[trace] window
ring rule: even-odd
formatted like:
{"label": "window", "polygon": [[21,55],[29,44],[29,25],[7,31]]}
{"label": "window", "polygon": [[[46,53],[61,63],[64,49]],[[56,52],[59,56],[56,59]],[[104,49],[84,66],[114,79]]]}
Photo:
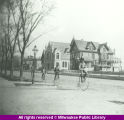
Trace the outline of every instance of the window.
{"label": "window", "polygon": [[65,68],[67,68],[67,62],[65,62]]}
{"label": "window", "polygon": [[56,59],[60,59],[59,53],[56,53]]}
{"label": "window", "polygon": [[67,68],[67,62],[64,62],[63,60],[62,66],[63,68]]}
{"label": "window", "polygon": [[64,67],[64,61],[62,64],[62,67]]}
{"label": "window", "polygon": [[89,49],[90,50],[92,51],[92,46],[90,46]]}
{"label": "window", "polygon": [[107,59],[107,54],[103,53],[103,58],[104,60]]}

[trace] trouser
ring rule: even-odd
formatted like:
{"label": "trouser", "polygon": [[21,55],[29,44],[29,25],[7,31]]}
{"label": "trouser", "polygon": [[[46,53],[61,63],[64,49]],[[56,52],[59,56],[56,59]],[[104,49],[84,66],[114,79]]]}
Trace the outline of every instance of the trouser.
{"label": "trouser", "polygon": [[83,69],[83,73],[80,74],[81,80],[81,82],[84,82],[86,78],[87,74],[88,73],[84,70]]}
{"label": "trouser", "polygon": [[54,80],[56,80],[57,76],[59,80],[59,73],[55,73],[55,75]]}

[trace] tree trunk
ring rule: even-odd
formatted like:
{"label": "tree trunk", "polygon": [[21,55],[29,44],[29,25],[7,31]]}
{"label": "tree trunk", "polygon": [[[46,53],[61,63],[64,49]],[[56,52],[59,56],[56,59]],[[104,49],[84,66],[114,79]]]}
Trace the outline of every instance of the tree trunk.
{"label": "tree trunk", "polygon": [[3,58],[2,56],[1,65],[1,73],[2,75],[3,67]]}
{"label": "tree trunk", "polygon": [[13,70],[14,72],[13,63],[14,55],[11,55],[11,63],[10,67],[11,65],[10,72],[10,77],[12,80],[13,76]]}
{"label": "tree trunk", "polygon": [[2,54],[1,67],[1,74],[2,74],[4,66],[4,53]]}
{"label": "tree trunk", "polygon": [[7,54],[5,57],[5,69],[4,73],[5,71],[5,77],[7,74],[7,62],[8,64],[7,58]]}
{"label": "tree trunk", "polygon": [[20,71],[20,80],[24,79],[23,78],[23,66],[24,56],[24,52],[22,52],[21,54],[21,58]]}

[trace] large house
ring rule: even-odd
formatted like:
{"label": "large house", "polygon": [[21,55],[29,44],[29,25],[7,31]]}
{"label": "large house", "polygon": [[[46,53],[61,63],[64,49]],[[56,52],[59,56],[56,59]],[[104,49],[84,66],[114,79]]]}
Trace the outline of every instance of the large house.
{"label": "large house", "polygon": [[62,69],[66,70],[70,69],[70,44],[68,43],[54,42],[50,41],[48,44],[48,45],[43,52],[41,59],[43,65],[47,70],[51,70],[54,69],[56,65],[60,65],[59,66],[62,71]]}
{"label": "large house", "polygon": [[89,70],[110,70],[114,70],[115,68],[120,69],[119,67],[121,66],[121,60],[117,58],[115,58],[115,51],[110,48],[107,43],[103,43],[101,44],[97,42],[87,41],[82,40],[84,39],[78,40],[77,41],[74,37],[71,42],[71,43],[52,42],[49,42],[48,45],[43,52],[41,59],[42,63],[43,66],[48,70],[54,69],[57,64],[58,64],[61,70],[78,70],[79,68],[80,58],[83,57],[85,61],[86,65],[86,66],[88,69]]}
{"label": "large house", "polygon": [[83,56],[84,59],[86,63],[86,66],[89,68],[94,68],[94,66],[99,65],[103,67],[111,67],[113,63],[113,58],[114,52],[108,47],[107,43],[100,44],[96,42],[88,41],[84,41],[83,39],[81,40],[76,40],[73,38],[71,43],[70,46],[70,68],[76,70],[80,68],[78,68],[79,64],[79,59]]}

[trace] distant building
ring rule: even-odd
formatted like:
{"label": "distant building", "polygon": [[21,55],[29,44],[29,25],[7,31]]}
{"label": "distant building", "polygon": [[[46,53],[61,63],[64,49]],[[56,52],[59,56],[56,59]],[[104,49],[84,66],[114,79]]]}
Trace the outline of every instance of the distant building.
{"label": "distant building", "polygon": [[113,64],[113,58],[114,52],[108,47],[107,43],[101,44],[100,44],[96,42],[88,41],[80,40],[76,40],[73,38],[71,43],[70,46],[70,68],[74,70],[78,70],[79,68],[78,69],[79,63],[79,57],[80,59],[82,55],[86,63],[86,66],[89,68],[94,68],[94,66],[98,65],[106,68],[109,67],[111,67]]}
{"label": "distant building", "polygon": [[[33,56],[29,56],[24,59],[24,64],[23,65],[25,70],[30,70],[32,65],[33,65],[34,59],[34,57]],[[36,70],[40,70],[42,66],[41,61],[41,59],[40,58],[36,58],[36,64],[35,62]]]}
{"label": "distant building", "polygon": [[45,68],[49,70],[54,69],[56,65],[59,65],[60,69],[66,69],[66,70],[70,69],[70,45],[69,43],[53,42],[49,42],[48,45],[43,52],[41,59],[42,63]]}
{"label": "distant building", "polygon": [[113,71],[122,71],[122,62],[120,58],[118,58],[114,57],[113,60]]}

